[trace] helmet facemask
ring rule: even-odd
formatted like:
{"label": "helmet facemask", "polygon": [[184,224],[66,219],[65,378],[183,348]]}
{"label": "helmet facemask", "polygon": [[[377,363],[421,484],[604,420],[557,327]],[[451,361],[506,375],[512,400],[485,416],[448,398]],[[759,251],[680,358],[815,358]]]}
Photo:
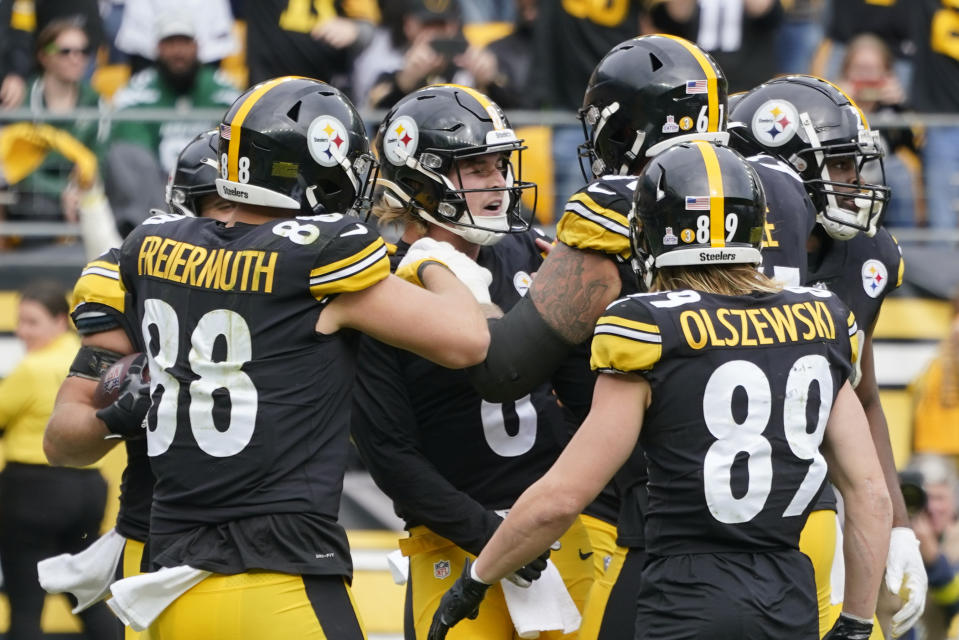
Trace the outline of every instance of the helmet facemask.
{"label": "helmet facemask", "polygon": [[170,212],[190,217],[197,217],[201,214],[200,201],[203,196],[217,194],[215,182],[218,174],[217,149],[218,134],[215,129],[198,135],[179,153],[176,164],[169,174],[165,190],[165,201]]}
{"label": "helmet facemask", "polygon": [[372,205],[373,188],[378,168],[378,164],[371,153],[360,153],[352,162],[346,157],[339,158],[338,163],[352,188],[352,194],[344,191],[345,184],[339,184],[330,180],[319,179],[313,184],[305,186],[304,192],[306,203],[310,208],[312,213],[340,212],[362,218],[366,218]]}
{"label": "helmet facemask", "polygon": [[629,214],[630,240],[632,253],[631,258],[631,265],[636,277],[640,291],[646,291],[651,287],[655,274],[655,258],[650,251],[643,230],[642,222],[636,210],[636,201],[634,201]]}
{"label": "helmet facemask", "polygon": [[[818,210],[817,219],[828,235],[838,240],[849,240],[862,231],[869,237],[874,237],[892,190],[885,186],[883,155],[879,132],[861,128],[855,141],[821,145],[808,114],[804,112],[799,115],[801,128],[810,145],[788,160],[799,170]],[[829,166],[845,160],[852,164],[856,173],[853,181],[838,180],[832,174]],[[879,178],[879,183],[865,178],[868,172]]]}
{"label": "helmet facemask", "polygon": [[[579,110],[578,114],[583,130],[585,142],[578,146],[578,154],[581,171],[587,182],[606,174],[625,175],[630,173],[644,143],[646,136],[645,131],[624,129],[617,121],[623,119],[615,117],[621,106],[619,102],[613,102],[601,109],[594,104]],[[602,156],[621,158],[620,166],[608,166]],[[620,140],[618,136],[624,133],[632,140]],[[588,160],[588,171],[582,160]],[[603,145],[610,147],[609,149],[598,149]],[[615,131],[616,126],[621,130]]]}

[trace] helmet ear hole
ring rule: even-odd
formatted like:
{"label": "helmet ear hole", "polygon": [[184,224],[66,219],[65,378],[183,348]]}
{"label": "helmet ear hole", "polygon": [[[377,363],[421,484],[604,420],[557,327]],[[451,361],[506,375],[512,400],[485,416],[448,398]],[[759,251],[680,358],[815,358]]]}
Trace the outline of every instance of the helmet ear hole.
{"label": "helmet ear hole", "polygon": [[300,109],[303,101],[299,100],[287,113],[287,117],[293,121],[293,122],[297,122],[299,118]]}
{"label": "helmet ear hole", "polygon": [[664,64],[659,57],[654,54],[656,53],[650,52],[649,57],[652,71],[655,72],[664,66]]}

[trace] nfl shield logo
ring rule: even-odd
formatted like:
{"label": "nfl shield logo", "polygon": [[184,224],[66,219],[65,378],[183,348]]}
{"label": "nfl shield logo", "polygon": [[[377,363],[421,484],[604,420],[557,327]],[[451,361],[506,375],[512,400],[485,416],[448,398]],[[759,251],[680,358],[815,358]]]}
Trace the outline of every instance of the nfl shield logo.
{"label": "nfl shield logo", "polygon": [[450,574],[450,562],[447,560],[441,560],[434,563],[433,566],[434,577],[437,579],[443,579],[447,578]]}

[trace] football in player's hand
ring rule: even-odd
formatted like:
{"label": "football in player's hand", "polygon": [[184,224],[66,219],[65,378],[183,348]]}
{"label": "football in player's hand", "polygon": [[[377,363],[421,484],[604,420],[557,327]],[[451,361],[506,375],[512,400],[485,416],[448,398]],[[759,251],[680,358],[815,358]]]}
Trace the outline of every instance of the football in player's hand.
{"label": "football in player's hand", "polygon": [[[131,365],[142,353],[133,353],[119,359],[104,372],[94,392],[93,403],[98,408],[104,408],[116,401],[121,387],[128,373]],[[150,380],[148,370],[144,369],[143,376],[144,381]]]}

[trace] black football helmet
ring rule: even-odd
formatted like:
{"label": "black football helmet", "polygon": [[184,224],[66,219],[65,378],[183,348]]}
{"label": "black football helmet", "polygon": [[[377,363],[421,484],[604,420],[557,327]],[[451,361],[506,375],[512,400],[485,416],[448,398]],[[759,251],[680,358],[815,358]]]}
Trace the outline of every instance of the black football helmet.
{"label": "black football helmet", "polygon": [[634,269],[641,285],[649,287],[658,268],[670,266],[731,264],[741,263],[759,264],[765,222],[766,200],[758,175],[740,154],[728,147],[704,141],[693,141],[674,146],[655,156],[639,176],[629,220]]}
{"label": "black football helmet", "polygon": [[166,189],[166,201],[170,212],[193,217],[199,215],[199,199],[203,196],[217,193],[215,182],[218,176],[218,166],[217,162],[219,138],[217,129],[213,129],[200,134],[191,140],[179,154],[175,167],[170,175]]}
{"label": "black football helmet", "polygon": [[[384,200],[392,206],[405,207],[424,220],[439,225],[475,244],[492,245],[506,233],[521,232],[529,228],[530,221],[521,214],[521,196],[523,191],[536,188],[536,184],[522,181],[522,151],[526,149],[522,140],[517,139],[502,109],[486,96],[468,87],[449,84],[441,84],[424,87],[404,97],[388,113],[380,125],[376,139],[380,170],[377,186],[381,187]],[[459,170],[459,160],[493,153],[503,153],[506,160],[500,169],[506,186],[476,189],[457,188],[449,176]],[[503,198],[497,215],[480,215],[469,210],[466,200],[467,193],[482,192],[502,192]],[[513,165],[515,159],[517,170],[514,174]]]}
{"label": "black football helmet", "polygon": [[286,76],[268,80],[253,87],[240,96],[228,110],[219,128],[219,177],[216,181],[217,190],[223,198],[243,203],[293,210],[292,216],[307,213],[348,213],[365,214],[368,205],[375,165],[362,119],[350,100],[339,89],[320,81],[304,77]]}
{"label": "black football helmet", "polygon": [[[694,44],[678,37],[666,35],[649,35],[630,39],[614,47],[597,65],[588,82],[579,116],[583,126],[585,142],[580,148],[580,166],[587,181],[605,174],[625,175],[635,172],[645,160],[672,144],[686,140],[701,139],[726,142],[726,124],[727,82],[723,72],[713,59]],[[587,175],[582,160],[588,159],[592,176]]]}
{"label": "black football helmet", "polygon": [[[818,221],[829,235],[840,240],[848,240],[861,231],[873,236],[890,195],[890,189],[884,185],[883,151],[878,132],[870,130],[865,116],[852,99],[831,82],[812,76],[794,75],[773,79],[749,91],[736,105],[730,117],[732,144],[745,153],[763,152],[776,156],[794,168],[799,173],[818,212]],[[856,168],[856,182],[841,182],[831,177],[827,161],[847,158]],[[865,178],[864,169],[879,177],[880,184]]]}
{"label": "black football helmet", "polygon": [[[741,99],[746,95],[747,91],[740,91],[728,95],[727,100],[727,109],[729,114],[731,114]],[[727,121],[727,126],[728,128],[729,121]]]}

